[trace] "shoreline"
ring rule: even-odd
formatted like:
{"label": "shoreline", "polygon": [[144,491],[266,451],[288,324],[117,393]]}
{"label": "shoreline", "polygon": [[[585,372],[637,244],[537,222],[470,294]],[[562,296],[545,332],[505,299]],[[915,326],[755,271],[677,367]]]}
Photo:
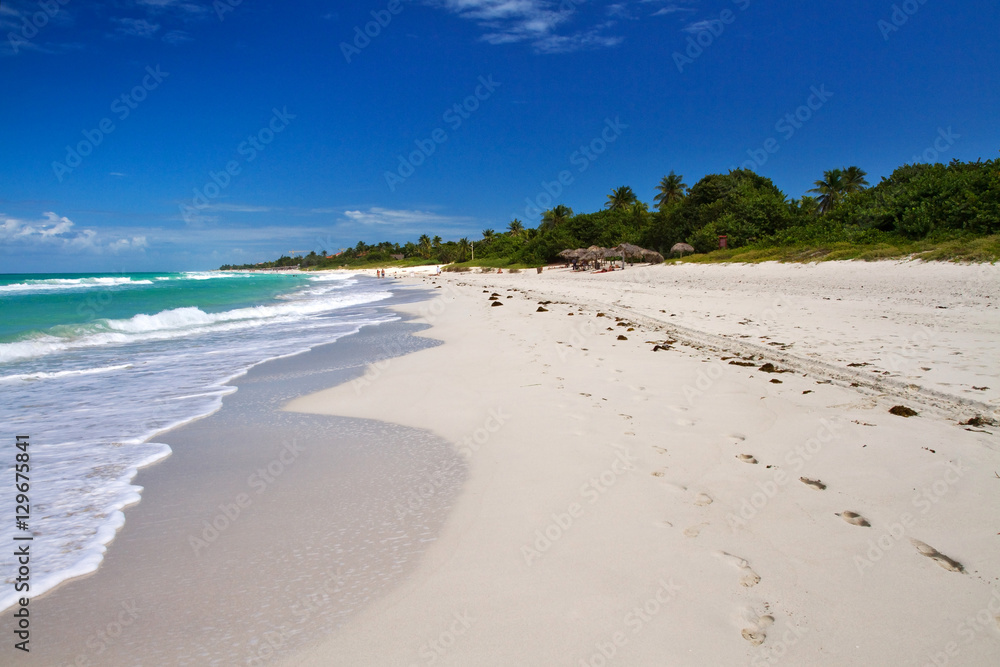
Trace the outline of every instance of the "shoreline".
{"label": "shoreline", "polygon": [[[372,380],[381,406],[340,386],[297,400],[288,410],[377,418],[431,431],[453,443],[469,462],[469,477],[438,539],[407,580],[330,637],[279,663],[284,665],[365,664],[597,664],[611,652],[621,664],[753,663],[920,664],[946,649],[967,665],[987,661],[1000,650],[1000,619],[999,570],[994,558],[1000,503],[992,470],[1000,466],[996,428],[966,429],[956,424],[985,406],[996,417],[996,389],[978,390],[984,359],[996,358],[996,266],[983,279],[964,267],[902,268],[894,263],[860,270],[845,263],[811,273],[812,267],[694,267],[687,286],[674,268],[633,269],[597,277],[523,274],[446,274],[421,281],[442,291],[436,300],[407,309],[433,326],[422,335],[444,340],[444,345],[395,359]],[[916,346],[911,340],[936,305],[948,305],[936,338]],[[892,370],[883,365],[886,340],[911,338],[903,364]],[[888,414],[889,407],[910,401],[921,414],[909,419]],[[986,619],[968,640],[960,624],[978,614]],[[885,341],[860,327],[881,318]],[[742,308],[761,314],[769,309],[790,314],[747,320]],[[786,291],[762,294],[760,285],[772,279]],[[935,368],[918,384],[912,378],[926,362]],[[849,386],[866,372],[873,377],[867,388]],[[963,346],[978,365],[949,354]],[[831,367],[845,374],[835,383],[821,373]],[[761,372],[767,361],[790,373]],[[760,343],[751,348],[738,337],[753,335]],[[506,307],[491,307],[491,293]]]}
{"label": "shoreline", "polygon": [[[301,354],[261,363],[230,383],[240,390],[226,396],[219,411],[158,436],[174,453],[161,464],[142,469],[134,482],[143,487],[143,501],[126,509],[126,520],[96,573],[70,580],[32,603],[32,639],[38,641],[26,664],[134,664],[138,662],[232,664],[272,657],[343,621],[405,573],[434,534],[464,467],[455,465],[439,485],[440,493],[417,514],[399,514],[405,490],[416,486],[423,470],[455,457],[448,444],[429,435],[382,422],[302,416],[275,411],[291,397],[362,376],[366,363],[381,363],[394,354],[436,343],[412,337],[420,325],[399,321],[364,327],[360,332]],[[409,302],[420,295],[402,293],[391,302]],[[316,552],[334,557],[317,559]]]}

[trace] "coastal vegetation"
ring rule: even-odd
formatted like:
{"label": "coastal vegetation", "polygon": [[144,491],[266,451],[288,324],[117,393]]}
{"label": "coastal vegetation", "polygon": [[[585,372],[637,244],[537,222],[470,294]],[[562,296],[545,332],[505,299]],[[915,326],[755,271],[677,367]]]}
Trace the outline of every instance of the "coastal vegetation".
{"label": "coastal vegetation", "polygon": [[[697,253],[680,261],[695,262],[815,261],[837,259],[883,259],[911,256],[929,260],[996,261],[1000,258],[1000,160],[969,162],[952,161],[948,164],[905,164],[871,187],[863,170],[855,165],[826,171],[811,190],[798,199],[790,198],[769,179],[743,168],[723,174],[708,174],[689,188],[673,170],[656,185],[652,211],[627,184],[612,189],[603,210],[579,213],[560,203],[544,213],[534,229],[517,218],[509,222],[506,230],[483,229],[480,238],[443,241],[440,236],[422,235],[416,242],[367,244],[363,242],[330,256],[324,249],[304,256],[286,257],[259,265],[223,266],[223,269],[293,266],[312,268],[437,264],[498,267],[534,267],[557,261],[558,253],[568,248],[613,247],[626,242],[668,254],[674,243],[691,244]],[[725,249],[720,249],[720,237],[725,237]]]}

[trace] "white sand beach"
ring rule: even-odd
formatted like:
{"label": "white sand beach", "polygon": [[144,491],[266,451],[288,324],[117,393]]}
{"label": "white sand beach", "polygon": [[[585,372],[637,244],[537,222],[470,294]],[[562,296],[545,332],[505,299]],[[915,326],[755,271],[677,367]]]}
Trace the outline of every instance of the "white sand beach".
{"label": "white sand beach", "polygon": [[[1000,660],[1000,430],[1000,418],[1000,267],[945,264],[834,262],[810,265],[689,265],[634,268],[610,274],[571,274],[564,269],[484,275],[468,273],[408,279],[439,291],[436,299],[404,308],[432,326],[422,334],[445,343],[371,367],[364,378],[294,401],[289,410],[383,420],[430,431],[454,443],[469,462],[469,477],[440,536],[405,582],[288,664],[303,665],[990,665]],[[414,506],[434,491],[433,482],[413,489]],[[894,405],[911,408],[917,416],[889,414]],[[958,424],[980,414],[978,425]]]}

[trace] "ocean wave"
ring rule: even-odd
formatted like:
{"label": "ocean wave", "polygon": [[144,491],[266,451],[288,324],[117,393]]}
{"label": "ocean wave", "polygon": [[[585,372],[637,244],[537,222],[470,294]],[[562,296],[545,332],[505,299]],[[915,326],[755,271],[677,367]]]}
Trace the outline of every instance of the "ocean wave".
{"label": "ocean wave", "polygon": [[11,381],[27,381],[53,379],[63,378],[76,375],[87,375],[113,372],[119,370],[126,370],[132,368],[133,364],[123,364],[120,365],[92,368],[51,372],[43,372],[19,374],[7,376],[0,376],[0,382]]}
{"label": "ocean wave", "polygon": [[[97,570],[110,543],[125,521],[124,507],[139,501],[142,489],[133,482],[137,470],[170,455],[170,448],[156,439],[159,434],[214,412],[236,387],[227,383],[261,362],[297,354],[355,333],[362,327],[396,319],[374,304],[392,295],[382,284],[343,276],[319,281],[288,280],[292,298],[267,296],[268,301],[258,307],[234,307],[216,312],[199,300],[200,307],[151,307],[154,302],[137,299],[149,312],[129,317],[137,311],[83,324],[51,326],[15,342],[0,345],[0,361],[13,360],[0,380],[4,401],[0,401],[0,422],[32,433],[36,496],[31,499],[46,508],[46,531],[34,535],[39,551],[32,568],[32,594],[37,595],[70,578]],[[171,282],[147,289],[150,293],[174,286],[212,295],[209,285],[186,282],[182,274],[170,274]],[[13,602],[11,578],[0,574],[0,610]],[[17,529],[12,524],[0,527],[0,541],[9,543]],[[0,510],[13,513],[13,497],[0,501]],[[245,282],[248,295],[258,294],[253,282]]]}
{"label": "ocean wave", "polygon": [[193,271],[189,272],[185,272],[176,280],[206,280],[226,278],[238,278],[253,277],[254,274],[248,273],[241,273],[217,271],[202,271]]}
{"label": "ocean wave", "polygon": [[24,282],[5,285],[0,285],[0,294],[7,293],[16,293],[63,290],[73,290],[114,287],[126,285],[152,285],[153,281],[144,279],[134,280],[129,277],[91,277],[89,278],[63,279],[50,279],[28,280]]}
{"label": "ocean wave", "polygon": [[236,309],[210,314],[194,306],[167,310],[154,314],[138,314],[126,320],[101,319],[87,324],[58,326],[25,340],[0,344],[0,364],[56,353],[73,349],[177,338],[194,335],[263,326],[276,322],[286,322],[310,317],[334,310],[376,302],[391,296],[390,292],[375,292],[338,295],[325,294],[323,298]]}

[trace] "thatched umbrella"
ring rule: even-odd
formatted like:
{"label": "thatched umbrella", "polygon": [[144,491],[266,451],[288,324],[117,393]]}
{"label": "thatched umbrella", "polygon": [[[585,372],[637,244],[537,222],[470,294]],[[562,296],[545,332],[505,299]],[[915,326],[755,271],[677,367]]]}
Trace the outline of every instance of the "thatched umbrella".
{"label": "thatched umbrella", "polygon": [[574,249],[566,249],[557,254],[558,256],[565,259],[572,259],[576,257],[579,251]]}
{"label": "thatched umbrella", "polygon": [[685,252],[694,253],[695,249],[690,245],[686,243],[676,243],[671,249],[671,254],[679,253],[682,258]]}
{"label": "thatched umbrella", "polygon": [[645,250],[633,244],[627,243],[622,243],[614,249],[619,252],[620,252],[622,257],[641,257]]}
{"label": "thatched umbrella", "polygon": [[644,250],[642,254],[643,260],[652,264],[658,264],[663,262],[664,260],[663,256],[659,253],[655,251],[649,250]]}

